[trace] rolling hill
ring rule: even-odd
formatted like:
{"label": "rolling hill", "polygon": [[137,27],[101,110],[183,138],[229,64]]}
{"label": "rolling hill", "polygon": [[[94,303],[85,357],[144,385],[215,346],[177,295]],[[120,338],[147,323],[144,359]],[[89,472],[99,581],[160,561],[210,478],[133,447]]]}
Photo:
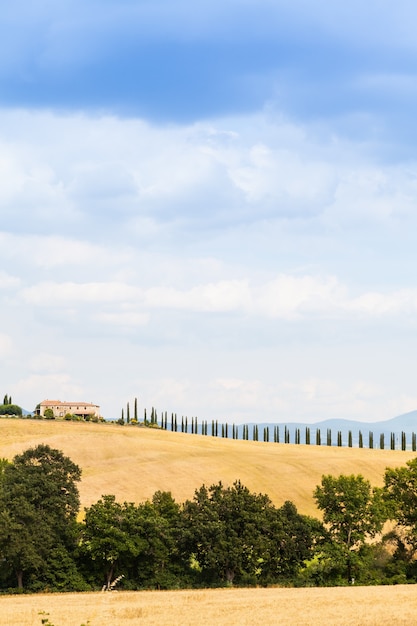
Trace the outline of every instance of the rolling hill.
{"label": "rolling hill", "polygon": [[385,468],[400,466],[417,454],[410,451],[347,448],[268,443],[226,439],[113,424],[43,421],[19,419],[0,419],[0,457],[10,458],[28,448],[44,443],[61,450],[82,468],[80,491],[82,506],[88,506],[104,494],[115,494],[117,499],[138,502],[151,498],[156,490],[170,490],[177,501],[182,501],[193,496],[195,489],[204,484],[209,485],[220,480],[226,485],[239,478],[251,491],[267,493],[276,505],[280,505],[286,500],[293,500],[301,513],[317,515],[312,493],[323,474],[360,473],[374,485],[381,485]]}

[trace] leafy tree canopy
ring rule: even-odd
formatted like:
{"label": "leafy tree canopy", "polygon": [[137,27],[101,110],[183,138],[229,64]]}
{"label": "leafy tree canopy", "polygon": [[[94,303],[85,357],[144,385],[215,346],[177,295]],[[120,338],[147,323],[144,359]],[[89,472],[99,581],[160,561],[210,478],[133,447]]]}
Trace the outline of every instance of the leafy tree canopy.
{"label": "leafy tree canopy", "polygon": [[81,476],[80,468],[60,451],[43,444],[29,449],[14,458],[13,462],[4,466],[2,474],[2,487],[0,497],[0,549],[5,563],[15,571],[19,587],[23,587],[23,574],[35,571],[41,572],[52,549],[58,546],[68,548],[74,544],[75,536],[76,518],[79,508],[79,496],[77,484]]}
{"label": "leafy tree canopy", "polygon": [[8,404],[4,404],[0,405],[0,415],[15,415],[22,416],[22,408],[15,404],[6,403]]}
{"label": "leafy tree canopy", "polygon": [[384,478],[385,488],[385,498],[387,503],[390,519],[397,520],[398,524],[406,531],[410,543],[417,549],[417,458],[407,461],[405,466],[397,468],[387,468]]}
{"label": "leafy tree canopy", "polygon": [[341,475],[337,477],[328,475],[322,477],[321,486],[315,488],[314,495],[318,508],[323,511],[323,519],[328,528],[333,542],[332,549],[338,548],[347,564],[347,578],[351,579],[352,553],[359,550],[368,538],[373,537],[381,530],[386,517],[386,509],[383,502],[381,489],[372,489],[369,481],[365,480],[362,475]]}

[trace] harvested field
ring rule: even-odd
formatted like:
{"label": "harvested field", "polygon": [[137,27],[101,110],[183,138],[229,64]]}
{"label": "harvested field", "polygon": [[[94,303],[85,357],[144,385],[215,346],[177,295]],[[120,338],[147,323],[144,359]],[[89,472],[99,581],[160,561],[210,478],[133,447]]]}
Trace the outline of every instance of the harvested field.
{"label": "harvested field", "polygon": [[294,501],[300,513],[318,515],[312,495],[323,474],[361,474],[375,486],[382,485],[385,468],[403,465],[407,460],[415,457],[417,453],[399,451],[267,443],[227,439],[112,424],[104,424],[6,419],[0,419],[0,457],[11,458],[25,449],[44,443],[61,450],[82,468],[80,492],[82,506],[89,506],[104,494],[114,494],[119,501],[141,502],[151,497],[158,490],[171,491],[175,499],[180,502],[192,497],[196,488],[221,481],[227,485],[238,479],[252,491],[266,493],[278,507],[288,500]]}
{"label": "harvested field", "polygon": [[288,589],[284,588],[264,589],[220,589],[214,590],[94,593],[80,594],[59,594],[0,597],[0,625],[5,626],[37,626],[46,613],[53,626],[79,626],[88,622],[89,626],[127,626],[131,625],[162,626],[277,626],[386,626],[415,624],[417,620],[417,596],[415,586]]}

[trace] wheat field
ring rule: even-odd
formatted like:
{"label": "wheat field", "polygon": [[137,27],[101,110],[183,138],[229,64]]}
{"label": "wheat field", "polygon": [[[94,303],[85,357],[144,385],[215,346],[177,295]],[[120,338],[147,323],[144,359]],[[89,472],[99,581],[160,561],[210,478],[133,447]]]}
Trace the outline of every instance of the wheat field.
{"label": "wheat field", "polygon": [[262,589],[225,589],[203,590],[159,591],[65,594],[40,594],[32,596],[14,596],[0,597],[0,626],[40,626],[42,617],[55,626],[136,626],[377,626],[412,625],[417,623],[417,594],[413,585],[406,586],[400,585],[393,587],[359,587],[291,589],[284,588]]}
{"label": "wheat field", "polygon": [[399,467],[417,453],[399,451],[256,442],[217,438],[107,423],[103,424],[12,419],[0,419],[0,456],[10,459],[27,448],[44,443],[61,450],[82,468],[82,479],[79,487],[82,507],[91,505],[104,494],[114,494],[118,500],[138,503],[150,498],[158,490],[170,490],[178,503],[192,497],[196,488],[221,481],[227,486],[238,479],[252,491],[266,493],[278,507],[288,499],[295,503],[300,513],[318,516],[312,494],[324,474],[361,474],[376,486],[382,484],[385,467]]}
{"label": "wheat field", "polygon": [[[398,467],[416,455],[410,452],[267,443],[235,440],[108,424],[0,419],[0,457],[10,458],[28,448],[44,443],[61,450],[82,468],[80,491],[82,507],[88,506],[104,494],[115,494],[119,501],[143,502],[157,490],[170,490],[178,502],[192,497],[195,489],[204,483],[208,485],[220,481],[227,485],[239,478],[251,491],[266,493],[278,507],[287,499],[293,501],[301,513],[319,515],[311,495],[323,474],[360,473],[374,485],[382,485],[385,467]],[[417,623],[417,596],[414,585],[406,586],[291,589],[234,589],[92,593],[45,594],[0,597],[0,626],[37,626],[47,617],[54,626],[123,626],[142,624],[148,626],[208,626],[327,625],[331,626],[408,625]]]}

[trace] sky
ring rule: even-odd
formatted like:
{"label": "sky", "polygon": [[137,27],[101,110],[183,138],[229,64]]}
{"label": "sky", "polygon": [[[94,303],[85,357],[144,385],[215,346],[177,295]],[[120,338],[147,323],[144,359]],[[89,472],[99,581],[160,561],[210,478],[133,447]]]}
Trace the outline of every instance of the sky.
{"label": "sky", "polygon": [[29,411],[44,398],[98,403],[105,419],[119,418],[123,407],[137,396],[140,414],[144,407],[228,423],[315,421],[331,418],[378,421],[417,409],[416,361],[417,351],[417,76],[416,4],[409,0],[321,1],[302,0],[122,0],[16,0],[1,9],[0,24],[0,374],[3,392]]}

